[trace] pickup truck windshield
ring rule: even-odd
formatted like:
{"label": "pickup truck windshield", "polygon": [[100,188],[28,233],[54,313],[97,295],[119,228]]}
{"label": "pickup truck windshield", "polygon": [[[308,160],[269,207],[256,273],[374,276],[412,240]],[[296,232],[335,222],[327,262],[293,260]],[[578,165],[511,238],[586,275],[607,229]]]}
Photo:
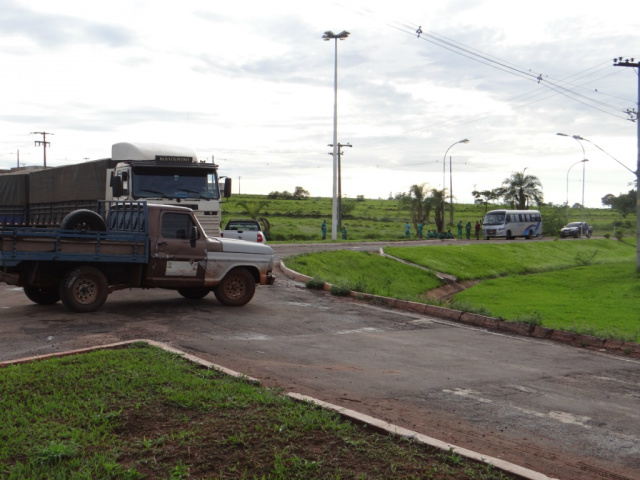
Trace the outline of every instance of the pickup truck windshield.
{"label": "pickup truck windshield", "polygon": [[218,183],[216,175],[210,171],[204,170],[197,171],[188,170],[180,171],[157,168],[136,168],[133,172],[133,197],[137,199],[142,198],[156,198],[160,197],[171,198],[219,199]]}

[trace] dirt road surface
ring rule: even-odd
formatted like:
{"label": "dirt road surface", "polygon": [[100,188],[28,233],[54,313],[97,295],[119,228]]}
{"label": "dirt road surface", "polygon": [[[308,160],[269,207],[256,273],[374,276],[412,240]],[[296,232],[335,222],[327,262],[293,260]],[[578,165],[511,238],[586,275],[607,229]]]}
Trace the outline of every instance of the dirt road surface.
{"label": "dirt road surface", "polygon": [[[114,292],[101,310],[90,314],[72,314],[61,305],[39,306],[29,302],[20,289],[0,283],[0,361],[134,339],[145,338],[164,342],[207,360],[262,380],[263,384],[316,397],[449,442],[562,479],[640,479],[640,361],[529,338],[505,335],[427,316],[383,308],[304,289],[301,284],[280,277],[273,287],[260,287],[251,303],[241,308],[224,307],[211,295],[200,301],[187,301],[173,292],[158,290]],[[276,247],[278,257],[308,248]]]}

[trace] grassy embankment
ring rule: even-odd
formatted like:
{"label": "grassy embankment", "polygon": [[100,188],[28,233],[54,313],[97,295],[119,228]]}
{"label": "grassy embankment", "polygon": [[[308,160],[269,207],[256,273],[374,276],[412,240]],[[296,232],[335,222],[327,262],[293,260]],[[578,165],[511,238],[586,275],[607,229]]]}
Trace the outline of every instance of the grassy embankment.
{"label": "grassy embankment", "polygon": [[[332,209],[331,198],[321,197],[314,197],[303,200],[269,200],[263,195],[235,195],[223,203],[223,225],[229,219],[247,217],[237,202],[244,201],[252,203],[265,201],[269,204],[261,211],[261,215],[267,218],[271,225],[271,242],[298,242],[321,241],[321,232],[320,227],[322,220],[326,220],[328,225],[329,239],[331,238],[331,215]],[[342,220],[347,229],[349,241],[371,241],[380,240],[389,241],[404,240],[404,223],[410,219],[409,211],[401,208],[398,201],[365,199],[361,201],[345,199],[354,203],[354,210]],[[610,209],[594,209],[588,208],[584,210],[585,220],[594,226],[594,236],[601,236],[608,234],[613,236],[615,227],[623,230],[624,237],[630,238],[635,235],[635,215],[629,215],[625,220]],[[485,206],[469,204],[455,204],[454,223],[481,220],[485,211]],[[541,207],[545,229],[550,226],[554,218],[563,225],[566,219],[566,208]],[[569,210],[569,221],[581,221],[581,212],[578,207]],[[424,231],[436,229],[431,216],[432,223],[425,225]],[[487,209],[506,208],[502,206],[489,206]],[[549,236],[555,233],[546,230],[545,235]],[[451,229],[455,234],[455,229],[452,225]],[[414,231],[411,238],[415,238]]]}
{"label": "grassy embankment", "polygon": [[[635,246],[613,240],[592,239],[583,241],[567,240],[563,241],[480,244],[476,245],[437,245],[422,247],[387,247],[384,252],[430,269],[454,275],[460,280],[486,279],[481,283],[456,295],[451,303],[451,307],[493,316],[609,338],[640,341],[640,324],[637,313],[637,306],[640,299],[640,279],[635,273]],[[439,285],[438,281],[431,273],[372,254],[342,251],[317,253],[285,259],[287,266],[297,271],[356,291],[428,303],[424,296],[426,291]]]}
{"label": "grassy embankment", "polygon": [[126,349],[100,351],[0,368],[0,479],[46,478],[51,479],[124,479],[161,478],[176,480],[190,478],[259,479],[353,478],[510,479],[490,466],[468,462],[453,452],[444,452],[401,438],[383,435],[341,419],[337,414],[303,403],[297,403],[274,390],[266,389],[190,363],[180,357],[139,342]]}

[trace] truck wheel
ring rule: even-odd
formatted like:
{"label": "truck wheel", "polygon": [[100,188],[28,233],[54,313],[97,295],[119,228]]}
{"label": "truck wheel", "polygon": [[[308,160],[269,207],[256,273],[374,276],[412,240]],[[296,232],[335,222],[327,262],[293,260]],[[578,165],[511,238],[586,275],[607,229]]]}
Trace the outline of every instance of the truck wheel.
{"label": "truck wheel", "polygon": [[61,229],[70,230],[93,231],[106,231],[106,225],[102,217],[97,213],[91,210],[81,209],[72,212],[65,216],[61,222],[60,227]]}
{"label": "truck wheel", "polygon": [[75,312],[83,313],[95,311],[104,304],[108,295],[108,283],[104,274],[99,270],[93,267],[87,266],[83,266],[70,271],[64,278],[59,288],[59,294],[63,304],[69,309]]}
{"label": "truck wheel", "polygon": [[58,289],[52,288],[29,286],[23,287],[25,295],[33,302],[42,305],[51,305],[56,303],[61,299],[57,290]]}
{"label": "truck wheel", "polygon": [[182,288],[177,290],[179,294],[183,297],[187,299],[191,299],[195,300],[203,298],[210,293],[211,290],[209,288],[199,287],[193,287],[191,288]]}
{"label": "truck wheel", "polygon": [[218,301],[227,306],[240,306],[244,305],[250,301],[254,295],[256,282],[251,273],[244,268],[234,268],[223,278],[222,282],[213,289],[215,295]]}

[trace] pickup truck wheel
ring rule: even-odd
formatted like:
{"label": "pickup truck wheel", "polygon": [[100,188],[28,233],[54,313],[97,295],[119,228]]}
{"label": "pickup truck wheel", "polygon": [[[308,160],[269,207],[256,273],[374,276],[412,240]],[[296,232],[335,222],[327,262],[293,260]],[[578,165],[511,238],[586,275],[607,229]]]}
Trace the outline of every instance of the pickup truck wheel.
{"label": "pickup truck wheel", "polygon": [[64,278],[59,288],[59,294],[63,304],[69,309],[75,312],[83,313],[95,311],[104,304],[108,295],[108,283],[106,278],[102,272],[94,267],[84,266],[75,269],[69,272]]}
{"label": "pickup truck wheel", "polygon": [[243,268],[234,268],[223,278],[222,282],[213,289],[215,295],[218,301],[227,306],[240,306],[244,305],[250,301],[254,295],[256,282],[250,272]]}
{"label": "pickup truck wheel", "polygon": [[187,299],[191,299],[195,300],[203,298],[210,293],[211,290],[208,288],[192,287],[194,288],[182,288],[177,290],[179,294],[183,297]]}
{"label": "pickup truck wheel", "polygon": [[41,305],[51,305],[56,303],[61,299],[57,290],[58,289],[52,288],[29,286],[25,286],[24,291],[25,295],[33,302]]}
{"label": "pickup truck wheel", "polygon": [[60,224],[60,229],[70,230],[93,231],[106,231],[106,225],[102,217],[97,213],[91,210],[81,209],[82,210],[77,210],[70,213],[64,217]]}

